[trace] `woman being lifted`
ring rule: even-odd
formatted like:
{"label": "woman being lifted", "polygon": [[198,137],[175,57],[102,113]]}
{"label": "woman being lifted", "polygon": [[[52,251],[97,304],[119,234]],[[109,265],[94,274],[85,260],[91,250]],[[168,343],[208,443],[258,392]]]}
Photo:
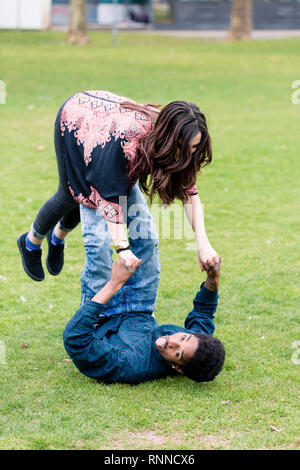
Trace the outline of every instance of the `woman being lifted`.
{"label": "woman being lifted", "polygon": [[46,236],[48,243],[47,269],[53,275],[58,275],[63,267],[64,259],[64,239],[76,226],[80,220],[79,203],[99,211],[105,219],[115,248],[120,258],[124,259],[129,269],[137,260],[128,243],[120,197],[127,196],[135,184],[139,182],[140,187],[151,201],[156,194],[162,203],[169,205],[177,198],[185,204],[187,216],[195,232],[197,242],[199,263],[202,270],[207,269],[210,261],[219,264],[219,256],[210,244],[205,231],[203,212],[196,186],[197,173],[212,160],[211,142],[205,117],[194,103],[183,101],[174,101],[159,110],[157,105],[139,104],[131,99],[117,95],[107,91],[88,91],[75,94],[65,101],[58,111],[55,124],[54,139],[59,177],[58,191],[42,206],[30,230],[18,238],[18,244],[25,272],[35,281],[42,281],[45,276],[41,260],[41,243]]}

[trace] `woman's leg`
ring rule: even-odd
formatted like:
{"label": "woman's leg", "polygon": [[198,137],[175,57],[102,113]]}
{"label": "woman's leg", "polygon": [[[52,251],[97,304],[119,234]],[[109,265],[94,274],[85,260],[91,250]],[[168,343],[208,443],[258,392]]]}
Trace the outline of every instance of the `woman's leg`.
{"label": "woman's leg", "polygon": [[65,225],[63,222],[67,220],[68,225],[68,229],[63,231],[69,232],[75,228],[80,220],[79,209],[79,205],[70,194],[70,198],[62,189],[59,189],[42,207],[38,213],[36,218],[31,227],[31,233],[33,237],[41,243],[43,239],[47,236],[48,232],[56,226],[61,221]]}
{"label": "woman's leg", "polygon": [[79,224],[80,220],[80,210],[79,205],[78,203],[75,207],[61,218],[56,226],[55,232],[56,236],[62,239],[66,237],[68,234],[70,232]]}
{"label": "woman's leg", "polygon": [[[67,233],[73,229],[78,223],[80,219],[78,205],[71,195],[68,188],[64,167],[64,154],[66,151],[63,140],[61,137],[60,122],[61,108],[57,115],[54,128],[54,140],[57,162],[59,178],[59,186],[57,191],[42,207],[32,225],[29,233],[25,233],[18,238],[18,245],[22,260],[24,270],[31,278],[37,281],[43,280],[45,276],[41,261],[41,252],[40,245],[49,232],[48,240],[49,250],[47,260],[47,266],[50,273],[56,275],[61,271],[63,264],[63,240]],[[59,224],[56,228],[55,225],[61,220],[63,230],[59,232]],[[55,233],[51,232],[55,226]]]}
{"label": "woman's leg", "polygon": [[40,244],[47,235],[50,230],[62,219],[61,223],[67,227],[66,232],[70,232],[79,222],[80,218],[78,205],[70,193],[67,182],[67,178],[65,173],[64,162],[65,156],[67,151],[63,140],[61,136],[60,118],[62,109],[61,107],[57,114],[54,129],[54,142],[59,179],[59,186],[57,191],[42,207],[32,225],[29,235],[29,239],[34,243]]}
{"label": "woman's leg", "polygon": [[61,271],[63,267],[64,261],[64,240],[67,235],[77,226],[80,221],[80,217],[79,204],[78,204],[61,218],[53,230],[50,230],[47,236],[48,246],[48,254],[46,260],[46,265],[49,273],[53,275],[58,275]]}
{"label": "woman's leg", "polygon": [[[79,204],[74,200],[66,199],[63,192],[59,191],[46,202],[40,210],[37,217],[32,225],[30,233],[24,233],[18,239],[18,245],[22,260],[24,270],[33,280],[40,281],[44,279],[45,275],[41,259],[42,251],[40,245],[47,235],[48,245],[47,267],[50,274],[57,275],[61,272],[64,262],[64,237],[79,223]],[[59,225],[64,220],[68,222],[68,225]],[[59,231],[60,226],[63,230]]]}

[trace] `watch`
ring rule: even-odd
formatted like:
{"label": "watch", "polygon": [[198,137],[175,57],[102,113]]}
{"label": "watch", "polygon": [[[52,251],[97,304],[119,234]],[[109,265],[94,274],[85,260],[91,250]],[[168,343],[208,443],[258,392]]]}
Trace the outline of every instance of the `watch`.
{"label": "watch", "polygon": [[119,253],[123,251],[128,250],[130,246],[128,242],[126,241],[127,242],[122,242],[119,244],[114,246],[114,247],[116,251],[116,253]]}

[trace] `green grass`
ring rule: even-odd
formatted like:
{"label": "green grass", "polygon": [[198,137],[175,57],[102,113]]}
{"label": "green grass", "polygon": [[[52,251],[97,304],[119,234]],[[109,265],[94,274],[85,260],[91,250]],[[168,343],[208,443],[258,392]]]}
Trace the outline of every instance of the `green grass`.
{"label": "green grass", "polygon": [[[299,57],[300,39],[238,43],[170,38],[137,34],[119,34],[119,48],[112,48],[110,33],[91,32],[91,45],[79,47],[64,45],[64,33],[1,32],[0,37],[0,79],[7,83],[6,105],[0,105],[1,191],[0,340],[6,344],[6,364],[0,364],[0,449],[204,449],[208,448],[257,449],[296,448],[299,444],[299,366],[292,362],[293,342],[300,339],[299,323],[300,267],[299,251],[300,173],[300,107],[291,103],[291,83],[299,77]],[[43,283],[34,283],[23,273],[16,244],[17,236],[27,230],[41,205],[56,190],[57,174],[52,138],[55,115],[62,102],[73,93],[87,89],[105,89],[145,102],[165,104],[178,98],[196,102],[207,115],[213,140],[214,160],[198,179],[198,188],[205,207],[207,233],[213,246],[223,257],[220,303],[216,319],[216,336],[224,342],[227,352],[224,370],[212,383],[200,384],[179,377],[131,386],[118,384],[109,386],[99,384],[81,375],[67,358],[62,341],[62,329],[78,307],[80,298],[80,272],[84,263],[84,251],[79,227],[68,239],[65,269],[59,278],[48,276]],[[185,250],[185,240],[161,240],[160,247],[162,272],[156,317],[160,323],[182,323],[191,306],[193,297],[204,275],[199,271],[195,253]],[[280,432],[271,431],[270,426],[275,426]]]}

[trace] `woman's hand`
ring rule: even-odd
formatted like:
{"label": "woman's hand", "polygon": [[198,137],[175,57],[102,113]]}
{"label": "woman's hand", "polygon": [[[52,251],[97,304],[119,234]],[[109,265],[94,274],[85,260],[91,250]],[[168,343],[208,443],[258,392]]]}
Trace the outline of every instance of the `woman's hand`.
{"label": "woman's hand", "polygon": [[130,249],[122,251],[117,255],[124,261],[127,268],[132,268],[133,266],[139,259],[134,255]]}
{"label": "woman's hand", "polygon": [[208,241],[206,243],[199,248],[198,249],[198,256],[200,267],[203,273],[204,270],[208,272],[211,266],[214,265],[219,265],[221,261],[221,259],[217,252],[213,249]]}

